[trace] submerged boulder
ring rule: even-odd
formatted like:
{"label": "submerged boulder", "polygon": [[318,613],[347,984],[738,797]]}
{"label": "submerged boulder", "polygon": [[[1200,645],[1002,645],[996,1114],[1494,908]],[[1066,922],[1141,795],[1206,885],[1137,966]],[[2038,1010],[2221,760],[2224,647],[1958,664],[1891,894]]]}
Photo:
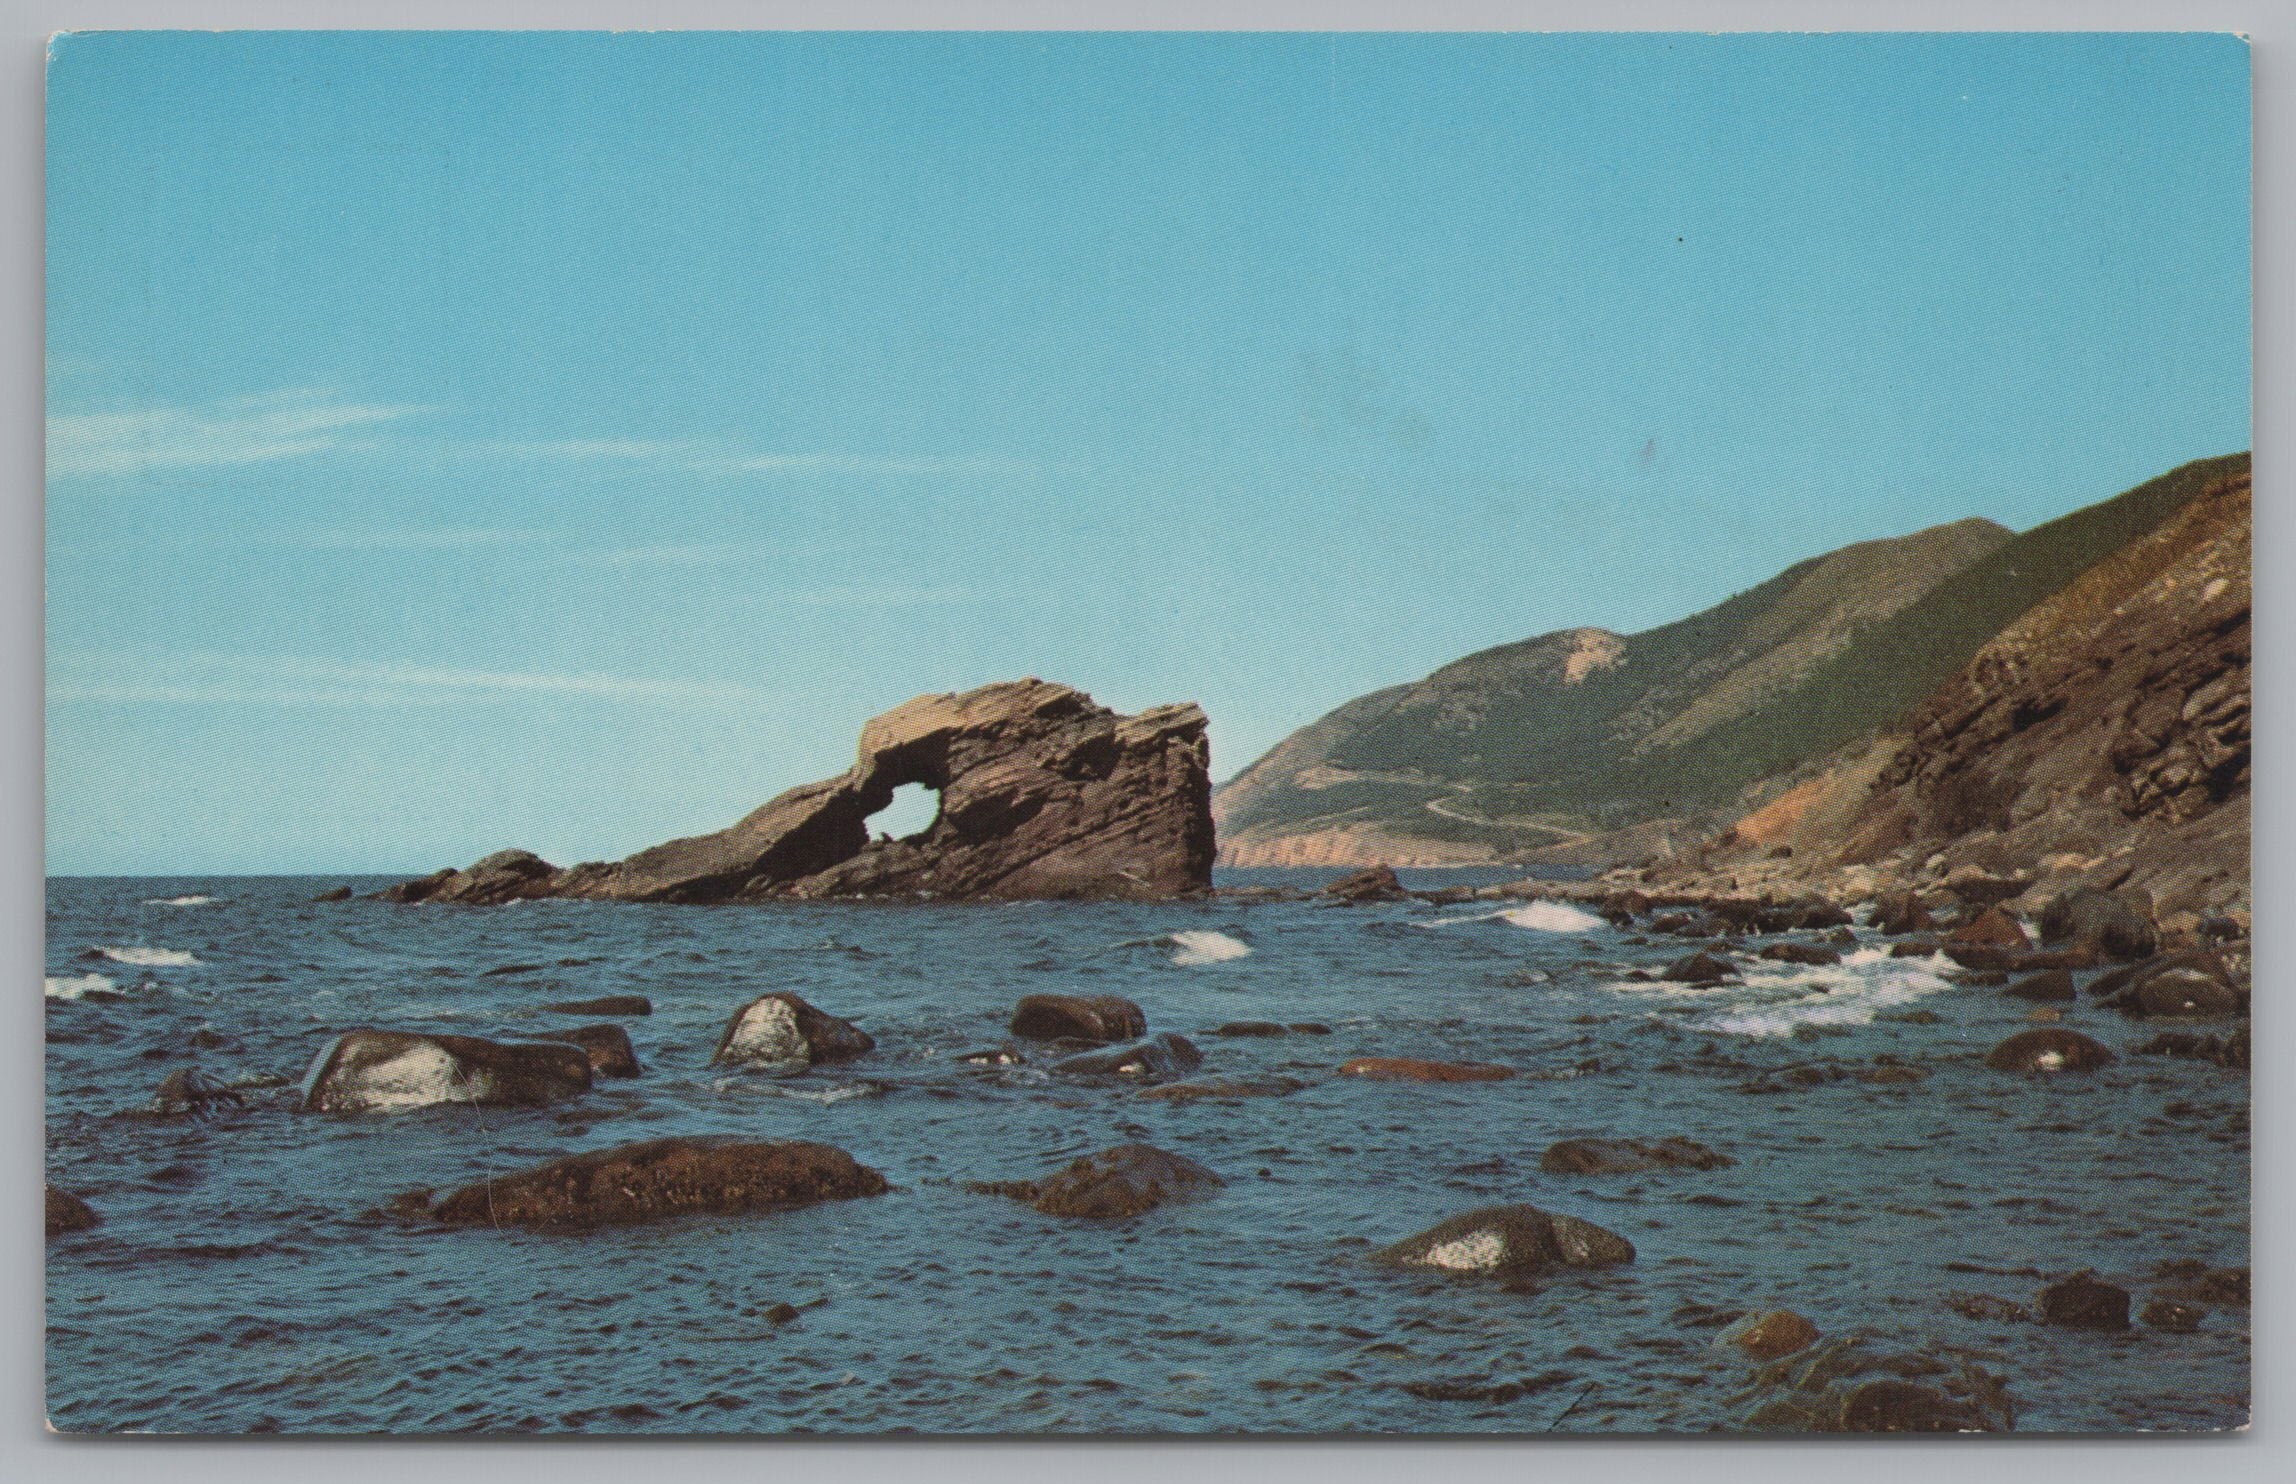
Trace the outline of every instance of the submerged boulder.
{"label": "submerged boulder", "polygon": [[1764,946],[1759,952],[1759,957],[1766,960],[1809,966],[1829,966],[1839,964],[1843,956],[1838,949],[1824,945],[1793,942],[1779,942]]}
{"label": "submerged boulder", "polygon": [[2060,1027],[2043,1027],[2014,1034],[1987,1053],[1985,1064],[1994,1070],[2015,1072],[2092,1071],[2113,1063],[2117,1058],[2110,1048],[2079,1032]]}
{"label": "submerged boulder", "polygon": [[1386,1081],[1441,1082],[1483,1082],[1504,1080],[1514,1075],[1513,1068],[1492,1064],[1435,1061],[1415,1058],[1369,1057],[1350,1060],[1337,1069],[1343,1075]]}
{"label": "submerged boulder", "polygon": [[1451,1217],[1424,1232],[1380,1250],[1372,1259],[1382,1265],[1428,1268],[1454,1272],[1488,1273],[1504,1277],[1525,1276],[1558,1267],[1602,1267],[1633,1262],[1636,1254],[1631,1243],[1619,1235],[1575,1217],[1550,1213],[1529,1204],[1491,1206]]}
{"label": "submerged boulder", "polygon": [[100,1224],[101,1218],[82,1198],[48,1183],[45,1187],[44,1207],[45,1235],[51,1237],[87,1230]]}
{"label": "submerged boulder", "polygon": [[2015,1429],[2015,1410],[2002,1379],[1956,1351],[1938,1355],[1888,1350],[1872,1336],[1855,1335],[1809,1348],[1798,1348],[1757,1368],[1742,1426],[1749,1431],[1800,1433],[1910,1433],[2003,1432]]}
{"label": "submerged boulder", "polygon": [[793,992],[774,992],[756,998],[736,1011],[728,1022],[712,1057],[712,1064],[753,1063],[799,1067],[848,1061],[872,1051],[875,1040],[850,1022],[821,1011]]}
{"label": "submerged boulder", "polygon": [[[667,902],[899,896],[950,899],[1164,899],[1209,893],[1214,848],[1206,716],[1191,702],[1121,716],[1074,688],[1031,678],[915,699],[865,724],[853,768],[837,777],[787,790],[724,831],[657,844],[618,863],[590,863],[555,872],[539,861],[492,857],[467,872],[445,872],[386,892],[393,900],[507,900],[528,895]],[[940,813],[927,829],[903,839],[871,838],[868,822],[907,784],[938,791]]]}
{"label": "submerged boulder", "polygon": [[358,1029],[338,1035],[315,1057],[302,1083],[301,1100],[305,1110],[331,1112],[380,1111],[453,1103],[505,1106],[534,1106],[574,1096],[590,1089],[593,1069],[586,1050],[559,1042],[496,1042],[475,1037]]}
{"label": "submerged boulder", "polygon": [[1137,1003],[1115,995],[1081,996],[1062,994],[1038,994],[1024,997],[1017,1005],[1009,1026],[1011,1034],[1034,1040],[1070,1040],[1103,1045],[1146,1035],[1146,1017]]}
{"label": "submerged boulder", "polygon": [[977,1186],[981,1191],[1019,1198],[1047,1215],[1110,1220],[1134,1217],[1165,1204],[1203,1198],[1224,1187],[1224,1179],[1192,1159],[1142,1143],[1130,1143],[1080,1158],[1041,1182],[1003,1182]]}
{"label": "submerged boulder", "polygon": [[619,1025],[603,1023],[550,1033],[541,1039],[563,1042],[581,1047],[587,1053],[594,1077],[633,1078],[639,1076],[642,1070],[628,1033]]}
{"label": "submerged boulder", "polygon": [[1584,1138],[1567,1139],[1551,1145],[1542,1156],[1539,1167],[1546,1173],[1572,1175],[1636,1173],[1665,1168],[1684,1168],[1703,1171],[1732,1166],[1737,1161],[1680,1135],[1653,1140]]}
{"label": "submerged boulder", "polygon": [[780,1209],[881,1194],[890,1188],[882,1175],[833,1146],[801,1141],[754,1141],[721,1136],[669,1138],[624,1145],[561,1159],[460,1189],[439,1202],[430,1214],[449,1224],[578,1227],[622,1225],[694,1214],[723,1214]]}
{"label": "submerged boulder", "polygon": [[1821,1339],[1821,1333],[1811,1320],[1790,1310],[1777,1310],[1746,1316],[1723,1330],[1716,1338],[1715,1344],[1728,1344],[1753,1360],[1770,1362],[1804,1350]]}
{"label": "submerged boulder", "polygon": [[1065,1057],[1051,1064],[1052,1072],[1074,1076],[1120,1076],[1146,1081],[1158,1081],[1186,1075],[1201,1065],[1202,1055],[1189,1039],[1168,1031],[1138,1040]]}
{"label": "submerged boulder", "polygon": [[197,1068],[183,1068],[170,1073],[159,1084],[148,1110],[154,1116],[204,1118],[221,1108],[242,1106],[245,1101],[238,1091],[211,1075]]}
{"label": "submerged boulder", "polygon": [[2070,971],[2063,969],[2049,969],[2020,980],[2008,986],[2003,993],[2008,996],[2035,1002],[2071,1002],[2077,998],[2075,986]]}

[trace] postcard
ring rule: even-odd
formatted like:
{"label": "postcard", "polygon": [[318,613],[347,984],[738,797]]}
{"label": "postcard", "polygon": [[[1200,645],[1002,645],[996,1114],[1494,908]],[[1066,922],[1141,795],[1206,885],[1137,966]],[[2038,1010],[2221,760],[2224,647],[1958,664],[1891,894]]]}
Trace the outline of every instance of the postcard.
{"label": "postcard", "polygon": [[58,35],[48,65],[45,1414],[56,1432],[236,1435],[2129,1434],[2237,1430],[2250,1421],[2250,100],[2247,44],[2225,34],[1060,34],[111,32]]}

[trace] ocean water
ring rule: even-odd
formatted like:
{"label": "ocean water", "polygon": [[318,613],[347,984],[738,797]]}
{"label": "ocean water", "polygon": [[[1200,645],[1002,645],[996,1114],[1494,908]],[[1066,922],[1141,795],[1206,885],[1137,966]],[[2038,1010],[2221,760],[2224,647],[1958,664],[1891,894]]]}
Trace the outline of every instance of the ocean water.
{"label": "ocean water", "polygon": [[[2030,1008],[1873,949],[1829,970],[1761,964],[1743,984],[1702,991],[1623,980],[1688,950],[1670,938],[1642,943],[1571,908],[1277,903],[686,907],[551,902],[478,910],[307,900],[338,879],[53,880],[47,915],[47,1152],[50,1180],[89,1199],[105,1224],[47,1244],[47,1415],[62,1431],[243,1432],[1031,1433],[1708,1431],[1742,1417],[1747,1365],[1714,1347],[1716,1313],[1790,1306],[1828,1332],[1971,1356],[2005,1378],[2026,1432],[2224,1428],[2248,1420],[2248,1311],[2217,1307],[2194,1334],[2098,1334],[1962,1316],[1948,1299],[1983,1292],[2031,1306],[2044,1279],[2088,1267],[2145,1299],[2163,1262],[2248,1265],[2248,1081],[2195,1061],[2127,1057],[2097,1075],[2003,1076],[1979,1060]],[[565,1154],[679,1132],[798,1137],[838,1144],[894,1182],[890,1195],[783,1213],[574,1234],[425,1228],[382,1214],[399,1192],[449,1188]],[[514,1037],[584,1022],[536,1007],[615,992],[651,996],[654,1015],[626,1021],[646,1073],[546,1110],[443,1108],[346,1117],[298,1112],[293,1081],[334,1033],[362,1025]],[[1031,992],[1121,993],[1203,1049],[1206,1074],[1282,1074],[1306,1084],[1289,1096],[1181,1103],[956,1058],[1001,1043],[1014,1001]],[[1465,1209],[1518,1200],[1585,1217],[1630,1238],[1636,1264],[1524,1286],[1378,1269],[1366,1254]],[[1036,1177],[1088,1152],[1139,1139],[1191,1156],[1227,1179],[1217,1196],[1113,1226],[1051,1219],[965,1182]],[[707,1065],[727,1016],[767,990],[791,990],[871,1031],[879,1049],[859,1062],[780,1079]],[[1735,1158],[1731,1169],[1581,1177],[1542,1174],[1540,1153],[1565,1136],[1689,1136]],[[1508,1082],[1416,1086],[1337,1077],[1341,1061],[1374,1054],[1500,1062],[1518,1070]],[[247,1087],[245,1105],[199,1121],[145,1111],[161,1078],[186,1066]],[[1924,1071],[1915,1084],[1780,1083],[1794,1066],[1869,1068],[1881,1057]],[[1228,1020],[1325,1021],[1334,1034],[1245,1040],[1208,1034]],[[2147,1032],[2083,1002],[2066,1021],[2124,1049]],[[1520,1380],[1534,1384],[1506,1401],[1435,1399]],[[1234,872],[1226,883],[1315,882],[1316,873]]]}

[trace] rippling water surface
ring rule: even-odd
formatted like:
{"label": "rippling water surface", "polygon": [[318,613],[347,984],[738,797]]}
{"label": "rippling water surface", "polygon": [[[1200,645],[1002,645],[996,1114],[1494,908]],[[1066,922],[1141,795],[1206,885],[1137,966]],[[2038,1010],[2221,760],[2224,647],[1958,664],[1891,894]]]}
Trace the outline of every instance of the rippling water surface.
{"label": "rippling water surface", "polygon": [[[331,879],[55,880],[48,891],[47,1096],[49,1177],[97,1207],[104,1225],[48,1244],[48,1412],[61,1430],[830,1432],[1700,1430],[1734,1423],[1747,1368],[1714,1350],[1713,1311],[1792,1306],[1831,1334],[1863,1329],[1910,1348],[1962,1347],[2007,1378],[2023,1430],[2213,1429],[2247,1420],[2248,1313],[2220,1307],[2195,1334],[2097,1334],[1962,1317],[1948,1296],[1989,1292],[2030,1306],[2042,1277],[2087,1267],[2143,1296],[2164,1261],[2248,1264],[2247,1078],[2196,1062],[2127,1057],[2096,1076],[2006,1077],[1978,1060],[2030,1007],[1878,953],[1704,992],[1624,981],[1685,951],[1550,909],[1256,904],[680,907],[545,902],[482,910],[307,901]],[[894,1193],[795,1212],[574,1235],[410,1227],[378,1214],[391,1197],[631,1140],[705,1131],[828,1141],[886,1173]],[[549,1110],[442,1108],[361,1117],[302,1114],[285,1086],[202,1123],[141,1112],[169,1070],[294,1079],[333,1032],[364,1025],[513,1037],[576,1024],[540,1003],[634,991],[657,1007],[628,1025],[646,1072]],[[1206,1074],[1285,1074],[1306,1084],[1289,1096],[1180,1104],[955,1058],[1000,1043],[1014,1001],[1040,991],[1123,994],[1203,1048]],[[1365,1253],[1467,1208],[1516,1200],[1588,1217],[1636,1243],[1634,1266],[1521,1288],[1376,1269]],[[964,1183],[1038,1176],[1081,1154],[1138,1139],[1189,1155],[1229,1181],[1217,1197],[1114,1226],[1058,1221]],[[713,1070],[707,1057],[736,1006],[781,988],[862,1024],[879,1048],[860,1062],[783,1079]],[[1690,1136],[1736,1158],[1728,1170],[1572,1178],[1540,1173],[1543,1149],[1569,1136]],[[1508,1082],[1415,1086],[1335,1077],[1338,1063],[1366,1053],[1504,1062]],[[1781,1068],[1870,1069],[1878,1056],[1927,1073],[1919,1082],[1778,1088]],[[1228,1020],[1325,1021],[1334,1034],[1246,1040],[1207,1034]],[[2142,1032],[2083,1003],[2067,1021],[2125,1049]],[[1423,1396],[1508,1382],[1536,1383],[1504,1403]]]}

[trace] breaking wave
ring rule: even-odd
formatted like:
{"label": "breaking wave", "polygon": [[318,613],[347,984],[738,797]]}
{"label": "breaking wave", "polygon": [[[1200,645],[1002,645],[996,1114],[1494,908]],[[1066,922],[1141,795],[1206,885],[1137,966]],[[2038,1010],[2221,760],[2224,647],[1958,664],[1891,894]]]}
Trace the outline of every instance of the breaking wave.
{"label": "breaking wave", "polygon": [[210,895],[194,894],[162,899],[146,899],[144,905],[179,907],[201,906],[213,904],[216,899]]}
{"label": "breaking wave", "polygon": [[1741,979],[1707,987],[1670,983],[1612,982],[1611,989],[1644,994],[1689,995],[1724,1003],[1714,1013],[1686,1022],[1690,1030],[1755,1038],[1790,1037],[1801,1029],[1850,1028],[1870,1024],[1879,1012],[1900,1007],[1954,987],[1942,974],[1943,959],[1896,959],[1880,948],[1851,951],[1835,966],[1794,966],[1759,960],[1738,962]]}
{"label": "breaking wave", "polygon": [[44,978],[44,997],[58,1000],[78,1000],[90,992],[107,993],[116,992],[116,982],[103,974],[90,972],[76,977],[49,976]]}
{"label": "breaking wave", "polygon": [[1254,952],[1250,945],[1225,933],[1207,930],[1190,930],[1171,933],[1167,940],[1174,949],[1170,961],[1178,967],[1195,967],[1240,959]]}
{"label": "breaking wave", "polygon": [[191,951],[137,946],[123,947],[99,946],[96,951],[104,957],[115,962],[141,967],[178,967],[195,965],[201,962]]}

